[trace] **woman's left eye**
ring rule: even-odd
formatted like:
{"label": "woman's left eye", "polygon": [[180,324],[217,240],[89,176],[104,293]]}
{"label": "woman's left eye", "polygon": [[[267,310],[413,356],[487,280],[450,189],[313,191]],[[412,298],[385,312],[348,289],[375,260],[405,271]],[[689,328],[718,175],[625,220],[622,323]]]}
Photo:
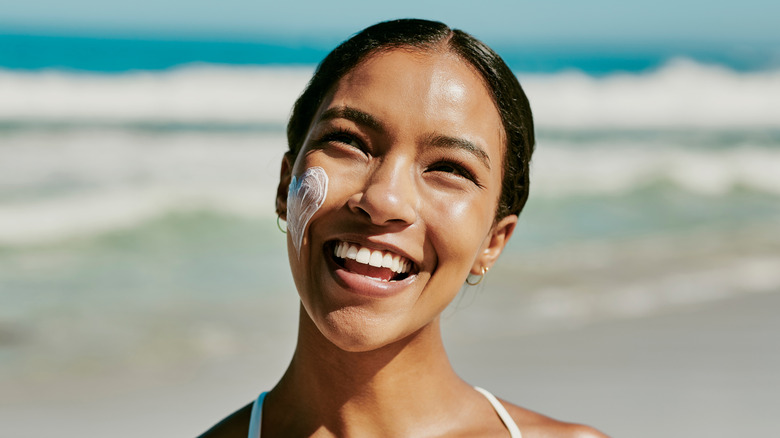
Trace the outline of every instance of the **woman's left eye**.
{"label": "woman's left eye", "polygon": [[429,168],[429,170],[450,173],[454,173],[458,174],[460,173],[460,169],[454,165],[453,165],[449,163],[439,163]]}
{"label": "woman's left eye", "polygon": [[432,165],[428,167],[428,171],[440,172],[450,174],[454,176],[461,177],[469,180],[476,183],[474,176],[467,170],[462,166],[455,163],[447,162],[440,162]]}

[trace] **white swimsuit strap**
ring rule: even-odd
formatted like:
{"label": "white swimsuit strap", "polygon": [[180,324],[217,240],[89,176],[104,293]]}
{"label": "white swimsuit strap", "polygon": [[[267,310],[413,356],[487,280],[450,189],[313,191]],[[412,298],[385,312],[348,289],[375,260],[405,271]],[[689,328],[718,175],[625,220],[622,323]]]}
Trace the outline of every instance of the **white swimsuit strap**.
{"label": "white swimsuit strap", "polygon": [[249,428],[248,438],[261,438],[262,413],[262,408],[263,402],[267,392],[262,392],[258,397],[253,404]]}
{"label": "white swimsuit strap", "polygon": [[[479,387],[473,387],[479,392],[486,397],[510,433],[510,438],[522,438],[521,432],[509,414],[504,407],[498,400],[498,399],[489,392]],[[267,392],[263,392],[258,397],[253,404],[250,421],[248,438],[261,438],[262,412],[262,405]]]}
{"label": "white swimsuit strap", "polygon": [[520,430],[505,408],[495,396],[486,390],[475,386],[474,388],[484,396],[486,397],[508,430],[511,438],[522,438]]}

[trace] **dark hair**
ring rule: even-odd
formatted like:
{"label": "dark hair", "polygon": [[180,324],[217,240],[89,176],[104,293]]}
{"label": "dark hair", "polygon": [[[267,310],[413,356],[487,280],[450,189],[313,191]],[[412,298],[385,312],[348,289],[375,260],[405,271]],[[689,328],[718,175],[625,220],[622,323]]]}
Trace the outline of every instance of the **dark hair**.
{"label": "dark hair", "polygon": [[480,74],[492,95],[500,116],[507,139],[506,151],[504,156],[502,189],[496,213],[496,220],[511,214],[519,214],[527,200],[529,187],[529,165],[534,145],[534,136],[532,114],[528,100],[515,76],[498,54],[483,43],[465,32],[451,28],[440,22],[415,19],[402,19],[383,22],[366,28],[341,44],[326,56],[318,67],[303,93],[295,103],[287,128],[289,153],[294,160],[300,150],[313,118],[329,91],[347,73],[370,55],[377,52],[407,47],[430,50],[444,47],[472,65]]}

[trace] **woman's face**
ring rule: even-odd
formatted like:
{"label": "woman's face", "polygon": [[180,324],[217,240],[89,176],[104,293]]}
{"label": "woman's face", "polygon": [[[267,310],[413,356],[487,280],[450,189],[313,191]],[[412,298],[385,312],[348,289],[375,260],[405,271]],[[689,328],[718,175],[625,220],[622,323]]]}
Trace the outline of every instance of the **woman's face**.
{"label": "woman's face", "polygon": [[284,205],[291,174],[299,178],[308,168],[321,167],[328,176],[327,198],[305,228],[299,254],[288,238],[288,251],[294,279],[306,313],[323,335],[339,347],[349,351],[367,351],[384,346],[430,326],[458,292],[469,273],[479,274],[482,268],[492,266],[512,232],[517,219],[514,214],[495,223],[494,217],[501,188],[504,134],[500,118],[488,90],[472,67],[451,53],[399,49],[372,55],[339,81],[318,110],[295,163],[283,162],[279,204]]}

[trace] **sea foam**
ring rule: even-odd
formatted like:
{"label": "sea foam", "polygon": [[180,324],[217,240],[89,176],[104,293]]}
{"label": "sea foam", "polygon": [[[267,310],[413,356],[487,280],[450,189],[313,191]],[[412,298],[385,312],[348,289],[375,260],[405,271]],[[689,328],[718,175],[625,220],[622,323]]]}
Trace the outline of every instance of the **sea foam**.
{"label": "sea foam", "polygon": [[682,145],[660,147],[651,143],[621,145],[607,144],[588,147],[567,145],[551,141],[539,146],[532,163],[532,190],[534,196],[557,197],[581,195],[612,196],[624,195],[649,186],[661,184],[696,195],[709,196],[722,196],[741,189],[780,196],[780,148],[766,148],[748,145],[720,150],[686,147]]}
{"label": "sea foam", "polygon": [[305,85],[312,72],[309,68],[255,68],[196,64],[160,72],[142,71],[117,74],[77,73],[52,70],[35,72],[0,71],[0,88],[3,98],[0,102],[0,119],[21,122],[51,122],[144,123],[207,123],[211,122],[234,123],[260,122],[279,123],[285,120],[294,101]]}
{"label": "sea foam", "polygon": [[179,187],[151,187],[106,189],[96,192],[21,203],[0,204],[0,245],[22,246],[54,242],[67,239],[85,237],[134,228],[172,213],[211,212],[233,217],[256,218],[272,215],[274,187],[236,186],[209,187],[204,185],[189,188]]}
{"label": "sea foam", "polygon": [[674,59],[659,69],[640,74],[630,73],[615,73],[602,78],[591,77],[579,72],[572,72],[549,75],[519,75],[532,105],[535,119],[540,127],[579,128],[679,128],[692,127],[726,129],[731,128],[763,128],[780,126],[780,101],[772,96],[780,96],[780,70],[739,73],[722,67],[701,64],[685,59]]}
{"label": "sea foam", "polygon": [[[142,71],[117,74],[79,73],[52,70],[33,72],[0,70],[0,120],[23,122],[184,123],[282,123],[312,72],[313,68],[230,66],[195,64],[157,72]],[[616,73],[601,77],[593,77],[577,71],[541,75],[518,73],[531,102],[537,126],[557,128],[654,128],[687,127],[732,128],[780,127],[780,100],[772,97],[780,95],[780,70],[749,72],[738,72],[722,67],[702,64],[686,59],[674,59],[658,69],[640,73]]]}

